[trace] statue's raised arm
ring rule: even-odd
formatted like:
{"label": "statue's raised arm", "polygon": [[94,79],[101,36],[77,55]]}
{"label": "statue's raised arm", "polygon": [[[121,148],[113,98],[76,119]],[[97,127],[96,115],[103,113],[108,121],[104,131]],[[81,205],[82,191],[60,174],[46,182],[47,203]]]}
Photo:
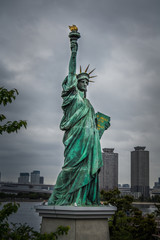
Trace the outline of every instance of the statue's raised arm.
{"label": "statue's raised arm", "polygon": [[69,77],[68,81],[72,82],[73,81],[73,77],[75,77],[76,73],[76,57],[78,49],[78,45],[77,41],[80,37],[80,32],[79,34],[78,29],[74,24],[73,26],[69,26],[69,27],[71,31],[69,34],[70,41],[71,55],[69,65],[69,72],[68,77]]}

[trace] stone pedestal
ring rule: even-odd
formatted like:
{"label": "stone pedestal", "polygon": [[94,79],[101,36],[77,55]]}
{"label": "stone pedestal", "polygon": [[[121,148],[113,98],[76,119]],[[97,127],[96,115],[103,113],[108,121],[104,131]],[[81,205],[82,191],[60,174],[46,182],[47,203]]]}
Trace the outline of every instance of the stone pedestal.
{"label": "stone pedestal", "polygon": [[68,235],[63,236],[58,239],[73,240],[110,240],[109,235],[108,218],[112,216],[116,212],[116,207],[111,206],[91,207],[85,207],[63,206],[45,206],[39,205],[41,206],[36,206],[36,210],[42,218],[41,233],[48,233],[56,231],[57,227],[61,225],[64,226],[69,226],[70,228]]}

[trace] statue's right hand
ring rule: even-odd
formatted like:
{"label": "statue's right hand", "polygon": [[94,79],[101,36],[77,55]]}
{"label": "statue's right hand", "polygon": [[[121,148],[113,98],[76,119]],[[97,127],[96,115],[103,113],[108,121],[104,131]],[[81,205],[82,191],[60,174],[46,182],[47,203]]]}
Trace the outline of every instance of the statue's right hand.
{"label": "statue's right hand", "polygon": [[74,53],[76,53],[78,49],[78,46],[77,41],[71,41],[71,51]]}

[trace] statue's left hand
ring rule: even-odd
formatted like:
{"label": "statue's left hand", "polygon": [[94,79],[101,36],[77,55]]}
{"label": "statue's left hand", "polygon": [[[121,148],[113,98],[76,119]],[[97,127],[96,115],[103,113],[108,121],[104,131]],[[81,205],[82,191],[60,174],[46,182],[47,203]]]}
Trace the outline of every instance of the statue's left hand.
{"label": "statue's left hand", "polygon": [[108,122],[106,122],[105,125],[105,130],[106,130],[110,127],[110,123]]}

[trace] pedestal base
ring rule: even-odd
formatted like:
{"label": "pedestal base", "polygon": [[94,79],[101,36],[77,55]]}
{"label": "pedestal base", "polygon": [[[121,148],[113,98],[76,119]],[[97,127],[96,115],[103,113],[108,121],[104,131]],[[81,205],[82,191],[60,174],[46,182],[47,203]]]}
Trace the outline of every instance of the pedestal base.
{"label": "pedestal base", "polygon": [[63,239],[68,240],[109,240],[108,218],[112,216],[116,212],[116,208],[111,206],[103,207],[84,207],[62,206],[36,206],[36,210],[42,218],[41,233],[48,233],[56,231],[57,227],[61,225],[62,226],[69,226],[70,228],[68,235],[63,236],[58,238],[59,240]]}

